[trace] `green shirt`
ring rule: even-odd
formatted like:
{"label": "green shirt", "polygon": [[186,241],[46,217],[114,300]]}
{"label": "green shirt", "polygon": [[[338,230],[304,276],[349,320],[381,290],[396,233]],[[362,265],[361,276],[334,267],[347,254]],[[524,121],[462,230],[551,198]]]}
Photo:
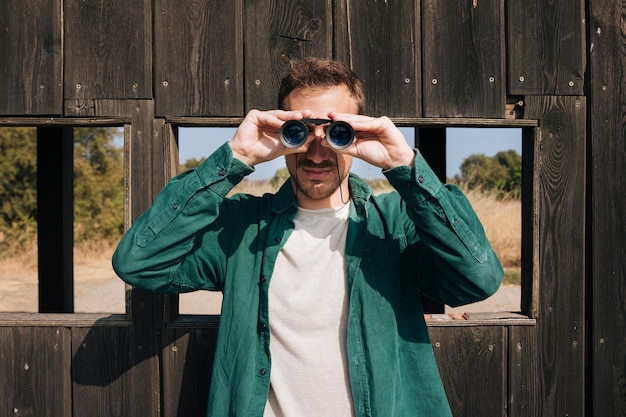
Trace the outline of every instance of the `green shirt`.
{"label": "green shirt", "polygon": [[[502,281],[502,268],[484,234],[483,228],[462,192],[455,185],[442,185],[418,151],[414,166],[399,167],[383,172],[397,192],[374,196],[364,182],[354,175],[349,176],[351,202],[345,258],[349,312],[347,332],[347,356],[354,407],[357,416],[411,416],[438,417],[451,415],[430,342],[418,293],[452,306],[478,301],[494,293]],[[223,291],[223,301],[209,397],[208,416],[262,417],[268,394],[271,369],[269,343],[268,290],[277,253],[291,233],[297,208],[294,194],[288,180],[277,193],[257,197],[239,194],[227,199],[227,193],[253,169],[233,158],[229,145],[225,143],[199,167],[175,177],[162,191],[151,208],[140,216],[121,241],[113,257],[114,268],[121,278],[132,285],[159,293],[178,293],[199,290]]]}

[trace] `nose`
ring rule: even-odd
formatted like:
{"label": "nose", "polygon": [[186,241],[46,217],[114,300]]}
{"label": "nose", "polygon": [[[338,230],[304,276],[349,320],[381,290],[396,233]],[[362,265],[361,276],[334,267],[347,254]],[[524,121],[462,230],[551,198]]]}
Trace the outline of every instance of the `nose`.
{"label": "nose", "polygon": [[310,160],[315,163],[319,163],[324,161],[330,158],[330,154],[332,151],[328,148],[321,145],[321,141],[325,140],[325,131],[323,127],[318,125],[313,130],[314,137],[310,144],[308,149],[306,153],[306,157]]}

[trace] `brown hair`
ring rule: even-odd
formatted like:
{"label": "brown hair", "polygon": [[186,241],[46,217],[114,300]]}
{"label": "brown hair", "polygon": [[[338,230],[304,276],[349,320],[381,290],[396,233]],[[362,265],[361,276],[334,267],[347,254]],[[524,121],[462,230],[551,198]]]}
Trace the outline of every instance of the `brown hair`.
{"label": "brown hair", "polygon": [[334,86],[345,85],[356,100],[359,108],[359,113],[363,112],[365,102],[365,98],[362,84],[356,73],[340,62],[324,58],[311,57],[290,61],[289,71],[282,80],[278,95],[278,107],[284,110],[284,102],[286,97],[291,93],[296,90],[307,88],[329,87]]}

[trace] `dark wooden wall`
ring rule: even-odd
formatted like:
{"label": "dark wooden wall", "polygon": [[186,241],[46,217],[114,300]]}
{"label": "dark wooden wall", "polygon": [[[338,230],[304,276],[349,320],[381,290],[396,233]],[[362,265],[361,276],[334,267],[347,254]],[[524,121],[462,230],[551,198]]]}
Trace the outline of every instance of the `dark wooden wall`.
{"label": "dark wooden wall", "polygon": [[[390,116],[400,124],[416,126],[424,143],[442,140],[444,126],[511,126],[523,128],[524,184],[523,292],[520,314],[474,315],[465,321],[433,320],[428,323],[432,342],[455,416],[626,416],[626,199],[626,63],[625,4],[608,0],[410,0],[401,2],[337,0],[260,1],[174,0],[4,0],[0,7],[0,126],[35,126],[61,133],[65,127],[94,124],[125,126],[127,227],[147,207],[177,168],[176,126],[236,125],[250,108],[274,109],[277,84],[290,59],[310,55],[333,57],[350,64],[363,79],[368,93],[367,113]],[[126,315],[100,316],[77,314],[0,314],[0,416],[203,416],[219,318],[177,315],[177,297],[160,297],[129,288]],[[433,165],[441,167],[441,146],[430,144]]]}

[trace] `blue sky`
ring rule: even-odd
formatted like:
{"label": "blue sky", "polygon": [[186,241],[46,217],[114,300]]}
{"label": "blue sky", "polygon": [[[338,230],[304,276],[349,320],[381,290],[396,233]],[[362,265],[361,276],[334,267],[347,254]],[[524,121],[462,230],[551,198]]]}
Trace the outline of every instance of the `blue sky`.
{"label": "blue sky", "polygon": [[[463,160],[471,154],[483,154],[490,157],[500,151],[514,149],[521,155],[521,129],[517,128],[448,128],[447,137],[446,174],[450,179],[459,173],[459,168]],[[190,158],[199,158],[208,156],[219,146],[232,138],[236,128],[202,128],[198,127],[188,128],[180,127],[179,132],[179,149],[180,161],[183,162]],[[284,167],[284,158],[280,158],[257,166],[255,172],[248,177],[255,180],[272,178],[277,169]],[[362,177],[367,179],[384,178],[379,169],[354,158],[352,171]],[[402,129],[409,143],[413,146],[414,142],[413,129]]]}

